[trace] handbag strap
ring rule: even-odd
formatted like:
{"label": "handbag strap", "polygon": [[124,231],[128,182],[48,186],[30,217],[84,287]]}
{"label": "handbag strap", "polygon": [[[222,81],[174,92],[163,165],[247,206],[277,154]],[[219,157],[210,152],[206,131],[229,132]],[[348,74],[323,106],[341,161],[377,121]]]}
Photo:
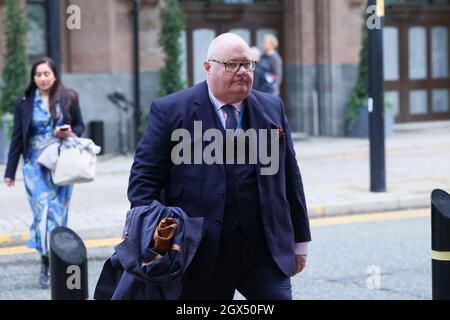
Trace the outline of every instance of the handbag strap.
{"label": "handbag strap", "polygon": [[62,144],[62,139],[59,139],[58,152],[58,158],[60,156]]}
{"label": "handbag strap", "polygon": [[[72,136],[71,138],[73,139],[75,144],[73,148],[76,148],[81,151],[81,146],[79,142],[79,141],[76,136]],[[64,139],[59,139],[58,152],[58,157],[59,157],[61,153],[61,149],[63,144]]]}

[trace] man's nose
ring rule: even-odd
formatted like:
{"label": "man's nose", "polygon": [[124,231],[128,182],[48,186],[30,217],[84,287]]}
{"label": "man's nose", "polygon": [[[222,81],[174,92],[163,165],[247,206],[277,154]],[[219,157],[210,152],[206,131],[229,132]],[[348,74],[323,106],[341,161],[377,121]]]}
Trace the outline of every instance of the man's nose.
{"label": "man's nose", "polygon": [[238,70],[237,69],[236,74],[244,74],[248,72],[248,71],[244,66],[243,64],[240,64]]}

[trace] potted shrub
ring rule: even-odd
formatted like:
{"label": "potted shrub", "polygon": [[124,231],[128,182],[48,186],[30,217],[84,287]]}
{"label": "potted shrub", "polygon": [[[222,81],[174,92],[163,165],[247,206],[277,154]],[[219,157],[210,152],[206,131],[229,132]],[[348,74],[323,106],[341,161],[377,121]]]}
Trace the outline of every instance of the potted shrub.
{"label": "potted shrub", "polygon": [[350,99],[347,105],[346,114],[346,126],[347,132],[349,137],[367,137],[368,127],[368,112],[367,108],[368,94],[368,31],[366,26],[367,14],[366,6],[364,4],[363,9],[362,43],[360,54],[360,59],[358,71],[358,75],[356,83],[351,94]]}
{"label": "potted shrub", "polygon": [[385,137],[389,137],[393,135],[395,131],[395,111],[393,106],[393,102],[388,98],[385,97],[384,102],[384,121],[385,133]]}
{"label": "potted shrub", "polygon": [[[348,127],[348,131],[347,135],[350,137],[359,138],[369,138],[369,116],[367,104],[367,100],[366,103],[360,103],[361,107],[357,109],[353,125]],[[395,130],[395,116],[392,102],[388,99],[384,99],[384,125],[385,137],[389,137],[393,135]]]}
{"label": "potted shrub", "polygon": [[27,60],[25,44],[25,39],[27,28],[23,9],[18,1],[12,0],[6,0],[6,18],[5,29],[6,49],[4,57],[5,64],[3,74],[4,85],[1,89],[0,108],[0,163],[5,163],[7,154],[9,147],[9,141],[11,136],[12,130],[13,111],[16,98],[22,94],[27,80]]}
{"label": "potted shrub", "polygon": [[165,56],[165,65],[160,72],[160,80],[161,86],[159,92],[159,96],[164,96],[178,91],[184,88],[185,84],[182,79],[180,71],[181,69],[181,52],[182,54],[181,44],[179,40],[184,29],[186,29],[186,19],[182,8],[177,0],[166,0],[164,5],[160,11],[160,17],[162,24],[162,32],[159,40],[160,44],[164,50]]}
{"label": "potted shrub", "polygon": [[[369,90],[368,85],[369,81],[368,76],[368,32],[366,22],[368,17],[366,7],[364,5],[363,16],[362,39],[362,47],[360,53],[360,60],[357,81],[354,87],[349,101],[347,105],[346,114],[346,123],[347,135],[350,137],[367,138],[369,135],[369,116],[367,102],[368,104],[368,94]],[[388,137],[394,133],[394,128],[395,116],[393,108],[393,103],[388,99],[384,99],[384,112],[385,136]]]}
{"label": "potted shrub", "polygon": [[[186,30],[186,19],[185,14],[178,0],[165,0],[160,10],[160,18],[162,25],[162,30],[160,35],[159,42],[165,53],[165,65],[160,71],[160,88],[157,95],[161,97],[181,90],[186,87],[187,83],[182,78],[181,71],[181,55],[182,51],[180,39],[183,31]],[[148,121],[148,113],[145,113],[138,129],[139,135],[141,135]]]}

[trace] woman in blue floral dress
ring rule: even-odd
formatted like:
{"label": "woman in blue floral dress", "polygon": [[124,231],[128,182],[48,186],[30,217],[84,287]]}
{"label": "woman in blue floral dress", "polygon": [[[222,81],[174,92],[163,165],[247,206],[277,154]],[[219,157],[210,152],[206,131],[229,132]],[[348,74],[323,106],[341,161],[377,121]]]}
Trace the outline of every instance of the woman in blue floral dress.
{"label": "woman in blue floral dress", "polygon": [[75,91],[64,87],[61,82],[55,63],[49,58],[43,58],[32,65],[30,82],[23,97],[16,101],[14,119],[14,127],[4,180],[7,186],[13,186],[20,155],[24,157],[23,176],[28,200],[33,213],[33,222],[30,229],[30,235],[27,245],[31,248],[35,248],[41,256],[41,272],[39,277],[40,287],[47,288],[49,284],[49,271],[48,248],[49,235],[55,226],[66,226],[69,204],[73,186],[58,186],[53,183],[50,171],[37,162],[40,145],[47,140],[55,136],[61,139],[69,138],[73,133],[80,137],[84,130],[84,126],[78,102],[78,96]]}

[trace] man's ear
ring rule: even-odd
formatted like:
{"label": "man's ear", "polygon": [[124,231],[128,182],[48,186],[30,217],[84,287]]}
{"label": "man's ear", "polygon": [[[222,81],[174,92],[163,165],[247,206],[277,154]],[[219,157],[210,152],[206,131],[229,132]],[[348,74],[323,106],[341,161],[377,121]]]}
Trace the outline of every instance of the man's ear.
{"label": "man's ear", "polygon": [[209,61],[204,61],[204,67],[206,75],[209,76],[211,71],[211,63],[210,65]]}

